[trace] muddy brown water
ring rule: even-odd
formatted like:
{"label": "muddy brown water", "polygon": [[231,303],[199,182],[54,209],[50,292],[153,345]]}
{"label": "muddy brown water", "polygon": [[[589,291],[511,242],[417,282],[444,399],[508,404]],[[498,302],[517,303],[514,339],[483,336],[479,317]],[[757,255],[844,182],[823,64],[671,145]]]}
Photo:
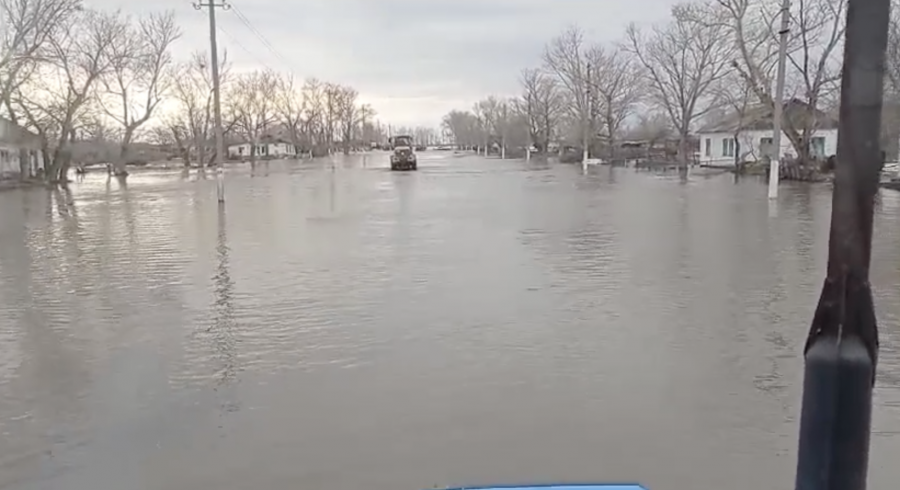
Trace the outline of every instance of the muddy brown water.
{"label": "muddy brown water", "polygon": [[[391,173],[384,155],[299,164],[280,162],[228,171],[225,211],[216,206],[214,181],[175,173],[134,173],[125,188],[99,174],[73,185],[70,195],[31,190],[0,192],[0,488],[5,490],[346,489],[398,490],[481,483],[538,481],[635,480],[659,490],[790,488],[793,484],[802,347],[823,276],[830,203],[828,186],[784,185],[776,206],[770,208],[762,182],[734,183],[729,176],[678,178],[624,169],[595,169],[583,176],[579,167],[424,153],[419,172]],[[883,335],[871,454],[870,488],[887,488],[900,477],[900,362],[897,323],[900,316],[900,193],[883,192],[877,215],[873,275]]]}

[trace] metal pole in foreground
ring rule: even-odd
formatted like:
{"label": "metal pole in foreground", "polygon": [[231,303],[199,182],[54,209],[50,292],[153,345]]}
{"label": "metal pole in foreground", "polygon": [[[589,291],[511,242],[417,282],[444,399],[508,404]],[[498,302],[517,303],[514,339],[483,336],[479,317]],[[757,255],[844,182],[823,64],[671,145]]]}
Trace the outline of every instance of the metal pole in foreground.
{"label": "metal pole in foreground", "polygon": [[773,114],[772,156],[770,158],[770,166],[768,195],[769,199],[777,199],[780,176],[780,165],[784,96],[786,63],[790,16],[790,0],[783,0],[782,4],[779,48]]}
{"label": "metal pole in foreground", "polygon": [[207,3],[193,4],[194,8],[199,10],[205,7],[209,9],[210,39],[210,53],[213,87],[215,147],[216,147],[215,158],[217,189],[217,199],[220,204],[225,203],[223,160],[224,162],[224,140],[221,111],[221,94],[217,40],[217,32],[215,12],[216,8],[230,9],[230,5],[224,2],[216,4],[211,0]]}
{"label": "metal pole in foreground", "polygon": [[882,106],[884,68],[891,0],[848,0],[839,128],[827,275],[805,347],[805,374],[799,438],[796,490],[862,490],[866,488],[873,390],[878,352],[878,333],[869,278],[874,199],[879,187],[880,146],[879,141]]}

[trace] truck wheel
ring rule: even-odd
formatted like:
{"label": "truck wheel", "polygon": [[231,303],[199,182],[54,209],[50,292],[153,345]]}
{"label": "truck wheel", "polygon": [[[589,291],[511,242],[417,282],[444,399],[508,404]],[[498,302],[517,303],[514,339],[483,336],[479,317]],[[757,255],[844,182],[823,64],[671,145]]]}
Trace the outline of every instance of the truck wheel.
{"label": "truck wheel", "polygon": [[411,166],[411,170],[416,171],[417,169],[417,163],[413,163]]}

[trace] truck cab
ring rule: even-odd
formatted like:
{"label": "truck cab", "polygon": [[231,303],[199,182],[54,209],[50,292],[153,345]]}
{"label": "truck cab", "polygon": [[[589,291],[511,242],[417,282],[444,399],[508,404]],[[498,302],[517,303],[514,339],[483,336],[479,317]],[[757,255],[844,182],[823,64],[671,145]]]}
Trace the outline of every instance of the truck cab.
{"label": "truck cab", "polygon": [[389,142],[392,153],[390,158],[391,164],[391,170],[417,170],[417,160],[415,152],[413,140],[411,136],[404,135],[400,135],[389,138]]}

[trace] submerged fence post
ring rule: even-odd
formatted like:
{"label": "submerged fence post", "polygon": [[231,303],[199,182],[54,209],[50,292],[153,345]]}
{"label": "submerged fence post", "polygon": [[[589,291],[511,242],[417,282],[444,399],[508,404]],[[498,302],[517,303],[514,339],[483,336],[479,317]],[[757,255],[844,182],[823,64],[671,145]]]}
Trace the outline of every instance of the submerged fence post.
{"label": "submerged fence post", "polygon": [[881,150],[879,145],[885,56],[891,0],[848,0],[839,128],[827,275],[805,347],[805,374],[799,440],[796,490],[865,490],[867,477],[872,401],[878,350],[878,334],[869,276],[874,199],[879,187]]}

